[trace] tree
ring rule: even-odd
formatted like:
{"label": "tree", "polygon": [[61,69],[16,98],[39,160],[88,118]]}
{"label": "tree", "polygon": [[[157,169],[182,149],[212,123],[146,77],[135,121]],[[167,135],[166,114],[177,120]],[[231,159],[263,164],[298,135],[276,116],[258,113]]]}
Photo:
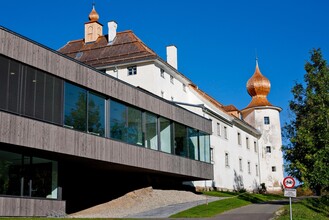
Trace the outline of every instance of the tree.
{"label": "tree", "polygon": [[290,109],[293,114],[292,118],[283,128],[285,137],[291,142],[283,147],[284,157],[288,163],[286,170],[289,174],[295,177],[316,192],[317,195],[320,195],[323,189],[329,189],[329,100],[329,68],[325,59],[324,61],[320,48],[311,50],[311,60],[305,64],[305,68],[306,72],[304,76],[304,84],[296,83],[292,89],[293,99],[289,104]]}

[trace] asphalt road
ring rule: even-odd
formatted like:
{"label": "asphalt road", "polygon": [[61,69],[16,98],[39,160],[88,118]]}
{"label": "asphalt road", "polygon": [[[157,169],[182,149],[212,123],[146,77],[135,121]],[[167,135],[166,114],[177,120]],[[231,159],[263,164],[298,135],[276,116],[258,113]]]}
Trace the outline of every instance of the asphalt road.
{"label": "asphalt road", "polygon": [[[275,212],[281,208],[285,204],[289,203],[286,201],[278,201],[276,202],[272,202],[260,204],[253,204],[239,208],[231,210],[211,218],[203,218],[201,219],[216,220],[268,220],[274,217]],[[133,216],[126,216],[132,218],[141,218],[146,219],[144,218],[152,219],[167,218],[171,215],[178,212],[182,211],[205,202],[206,201],[197,201],[199,202],[194,202],[178,204],[168,206],[137,214]],[[197,218],[193,218],[193,220],[198,220]],[[185,220],[191,220],[190,218]],[[182,220],[185,218],[180,218]]]}

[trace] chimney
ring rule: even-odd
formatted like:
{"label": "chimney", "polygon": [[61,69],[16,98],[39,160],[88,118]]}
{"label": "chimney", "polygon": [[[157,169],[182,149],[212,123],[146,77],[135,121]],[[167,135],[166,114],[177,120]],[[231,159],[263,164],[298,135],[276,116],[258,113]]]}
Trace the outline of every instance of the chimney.
{"label": "chimney", "polygon": [[111,21],[109,22],[108,23],[108,42],[109,44],[112,43],[116,36],[117,32],[117,23],[115,21]]}
{"label": "chimney", "polygon": [[167,46],[166,50],[167,52],[167,63],[168,63],[173,67],[176,69],[178,68],[177,63],[177,47],[173,45],[169,45],[171,46]]}

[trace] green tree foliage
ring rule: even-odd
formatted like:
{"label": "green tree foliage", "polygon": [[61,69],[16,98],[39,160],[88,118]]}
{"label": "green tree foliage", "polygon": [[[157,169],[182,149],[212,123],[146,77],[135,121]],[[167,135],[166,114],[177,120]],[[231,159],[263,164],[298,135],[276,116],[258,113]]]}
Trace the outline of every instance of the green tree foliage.
{"label": "green tree foliage", "polygon": [[286,156],[284,156],[288,163],[286,167],[287,172],[312,189],[316,191],[317,194],[321,194],[321,190],[329,188],[329,110],[329,67],[323,57],[320,49],[313,49],[311,52],[311,60],[305,64],[306,75],[304,75],[304,83],[296,83],[292,89],[293,99],[289,102],[290,111],[294,114],[292,120],[284,126],[284,135],[291,142],[283,147]]}

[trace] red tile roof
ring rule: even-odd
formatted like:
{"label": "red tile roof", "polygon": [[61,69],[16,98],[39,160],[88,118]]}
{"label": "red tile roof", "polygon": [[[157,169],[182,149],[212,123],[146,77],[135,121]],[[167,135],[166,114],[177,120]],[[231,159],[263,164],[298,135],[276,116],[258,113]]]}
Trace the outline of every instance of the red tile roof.
{"label": "red tile roof", "polygon": [[116,64],[125,63],[142,60],[154,59],[158,57],[156,53],[146,46],[133,32],[129,30],[129,31],[118,32],[112,44],[108,44],[108,40],[107,35],[101,36],[94,42],[85,44],[83,39],[68,42],[65,46],[59,49],[59,52],[85,63],[94,67],[98,67],[111,65]]}

